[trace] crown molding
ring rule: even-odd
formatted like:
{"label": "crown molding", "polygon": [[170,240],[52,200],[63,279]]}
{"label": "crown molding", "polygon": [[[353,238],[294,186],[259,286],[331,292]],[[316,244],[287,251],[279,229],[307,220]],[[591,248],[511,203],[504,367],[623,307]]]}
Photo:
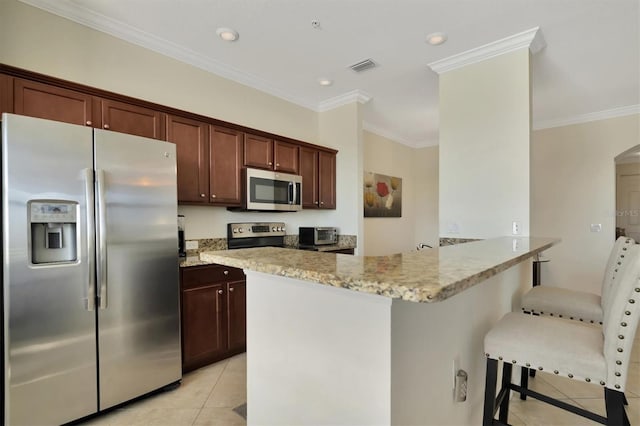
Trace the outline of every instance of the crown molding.
{"label": "crown molding", "polygon": [[579,115],[558,119],[544,120],[533,123],[532,130],[540,130],[550,128],[559,127],[595,121],[620,117],[636,114],[640,114],[640,104],[636,104],[617,108]]}
{"label": "crown molding", "polygon": [[72,3],[67,0],[52,1],[48,0],[18,0],[21,2],[62,17],[125,41],[142,47],[212,73],[219,76],[250,87],[314,111],[318,111],[318,105],[279,89],[262,79],[219,62],[179,45],[155,36],[126,24],[85,8],[77,3]]}
{"label": "crown molding", "polygon": [[453,70],[507,53],[515,51],[523,48],[527,48],[534,54],[541,51],[546,45],[539,26],[531,29],[487,44],[434,62],[427,64],[433,71],[439,74]]}
{"label": "crown molding", "polygon": [[323,112],[348,104],[355,102],[363,104],[367,103],[368,101],[372,99],[372,96],[365,92],[357,89],[320,102],[314,110],[318,112]]}
{"label": "crown molding", "polygon": [[403,145],[413,148],[419,148],[437,146],[439,141],[432,142],[434,141],[413,141],[403,137],[393,132],[378,126],[366,121],[363,121],[363,129],[369,132],[388,139]]}

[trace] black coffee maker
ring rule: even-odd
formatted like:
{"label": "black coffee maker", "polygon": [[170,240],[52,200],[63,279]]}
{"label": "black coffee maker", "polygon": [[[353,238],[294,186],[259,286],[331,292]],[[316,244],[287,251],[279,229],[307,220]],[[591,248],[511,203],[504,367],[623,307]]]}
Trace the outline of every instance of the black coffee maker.
{"label": "black coffee maker", "polygon": [[185,229],[184,222],[184,215],[178,215],[178,249],[179,257],[186,257],[185,235],[184,233]]}

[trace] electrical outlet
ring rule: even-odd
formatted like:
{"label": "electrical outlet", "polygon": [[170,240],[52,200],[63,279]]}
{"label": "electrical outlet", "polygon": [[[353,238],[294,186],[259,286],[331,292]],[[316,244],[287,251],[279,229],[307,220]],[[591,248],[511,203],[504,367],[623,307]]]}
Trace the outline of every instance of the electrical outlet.
{"label": "electrical outlet", "polygon": [[454,397],[455,402],[462,402],[466,401],[467,397],[467,388],[468,374],[463,370],[461,369],[457,371],[456,376],[455,384]]}
{"label": "electrical outlet", "polygon": [[521,226],[519,221],[513,221],[512,224],[512,234],[515,235],[520,235],[521,231]]}
{"label": "electrical outlet", "polygon": [[199,245],[197,240],[188,240],[190,241],[186,241],[186,249],[189,250],[194,250],[198,249]]}
{"label": "electrical outlet", "polygon": [[601,232],[602,230],[602,224],[591,224],[590,227],[590,231],[593,233]]}

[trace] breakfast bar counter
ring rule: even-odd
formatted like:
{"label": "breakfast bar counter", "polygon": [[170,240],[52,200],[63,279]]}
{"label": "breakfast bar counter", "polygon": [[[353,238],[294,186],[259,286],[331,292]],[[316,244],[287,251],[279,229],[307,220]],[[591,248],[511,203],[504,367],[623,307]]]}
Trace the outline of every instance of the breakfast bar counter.
{"label": "breakfast bar counter", "polygon": [[[402,424],[441,425],[480,424],[484,386],[484,357],[482,346],[484,335],[504,313],[519,309],[520,295],[531,286],[531,258],[560,241],[552,238],[517,238],[505,237],[393,255],[364,257],[278,248],[256,248],[200,253],[201,261],[242,268],[247,276],[247,380],[248,424]],[[454,374],[461,369],[469,374],[466,401],[456,402],[453,394]]]}

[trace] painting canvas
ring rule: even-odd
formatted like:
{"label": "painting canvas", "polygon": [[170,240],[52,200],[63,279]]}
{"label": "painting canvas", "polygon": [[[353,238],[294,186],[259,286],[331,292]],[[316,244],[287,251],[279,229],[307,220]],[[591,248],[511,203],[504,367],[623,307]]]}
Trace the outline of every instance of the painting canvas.
{"label": "painting canvas", "polygon": [[402,179],[398,177],[393,177],[381,174],[369,172],[365,172],[364,177],[364,217],[401,217],[402,203]]}

